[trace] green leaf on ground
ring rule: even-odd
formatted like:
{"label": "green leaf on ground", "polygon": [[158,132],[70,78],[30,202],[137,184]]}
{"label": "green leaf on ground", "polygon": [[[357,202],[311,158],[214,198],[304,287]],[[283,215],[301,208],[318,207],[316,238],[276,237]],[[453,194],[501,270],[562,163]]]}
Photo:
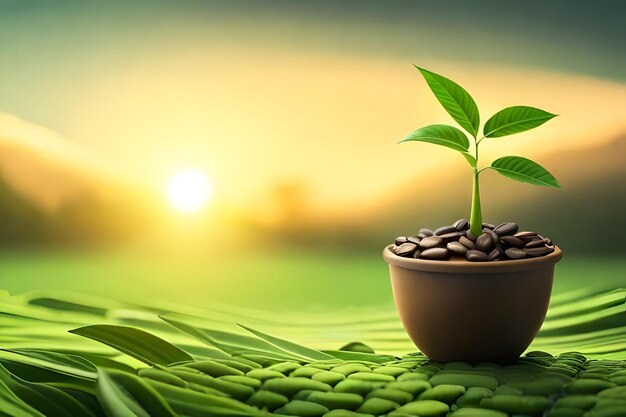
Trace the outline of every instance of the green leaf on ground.
{"label": "green leaf on ground", "polygon": [[4,382],[4,378],[0,378],[0,415],[4,417],[6,416],[11,417],[45,417],[45,416],[25,402],[10,389],[8,385]]}
{"label": "green leaf on ground", "polygon": [[110,346],[151,366],[157,365],[161,365],[165,366],[173,363],[193,360],[192,356],[183,350],[152,334],[136,328],[116,325],[91,325],[69,331],[71,333],[83,336],[92,339]]}
{"label": "green leaf on ground", "polygon": [[159,393],[141,378],[135,375],[119,371],[98,369],[98,381],[96,387],[96,394],[99,401],[109,417],[178,417],[172,409]]}
{"label": "green leaf on ground", "polygon": [[228,332],[204,328],[193,324],[189,320],[169,315],[160,317],[183,332],[188,334],[203,342],[216,347],[229,355],[251,355],[260,356],[276,360],[295,360],[300,361],[306,359],[287,351],[262,339],[255,337]]}
{"label": "green leaf on ground", "polygon": [[374,349],[362,342],[351,342],[344,345],[340,348],[339,349],[340,351],[355,352],[375,354],[375,353]]}
{"label": "green leaf on ground", "polygon": [[13,349],[11,350],[0,350],[0,361],[5,362],[16,362],[25,365],[61,374],[84,379],[94,380],[96,377],[96,368],[92,363],[82,357],[77,355],[31,349]]}
{"label": "green leaf on ground", "polygon": [[0,364],[0,380],[23,401],[47,416],[64,417],[73,417],[77,416],[94,417],[95,415],[78,401],[68,394],[61,390],[52,386],[41,383],[35,383],[26,381],[12,374],[4,367]]}
{"label": "green leaf on ground", "polygon": [[382,363],[396,359],[393,355],[381,354],[375,354],[359,352],[354,352],[338,350],[323,350],[323,352],[333,356],[335,358],[347,361],[358,361],[378,363]]}
{"label": "green leaf on ground", "polygon": [[310,360],[331,360],[335,358],[330,355],[295,343],[269,335],[241,324],[239,326],[250,332],[269,343],[295,355],[297,355]]}

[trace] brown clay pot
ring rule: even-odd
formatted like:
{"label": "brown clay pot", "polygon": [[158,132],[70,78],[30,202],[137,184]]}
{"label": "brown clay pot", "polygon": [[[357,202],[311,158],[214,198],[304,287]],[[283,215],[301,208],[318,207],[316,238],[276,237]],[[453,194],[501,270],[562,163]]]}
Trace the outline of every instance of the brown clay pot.
{"label": "brown clay pot", "polygon": [[493,262],[471,262],[464,260],[434,261],[399,257],[390,251],[391,245],[384,249],[383,256],[389,266],[394,297],[401,320],[407,332],[420,351],[433,361],[462,361],[472,363],[488,362],[505,363],[515,361],[530,344],[540,329],[546,314],[552,289],[554,266],[563,256],[558,246],[552,254],[542,257]]}

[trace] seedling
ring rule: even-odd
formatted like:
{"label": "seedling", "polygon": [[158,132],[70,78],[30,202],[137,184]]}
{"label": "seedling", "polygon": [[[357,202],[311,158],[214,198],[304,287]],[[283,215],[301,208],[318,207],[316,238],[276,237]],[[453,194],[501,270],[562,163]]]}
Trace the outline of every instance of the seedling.
{"label": "seedling", "polygon": [[461,86],[442,76],[416,66],[425,79],[434,95],[448,113],[472,138],[472,149],[470,149],[470,141],[464,132],[453,126],[441,124],[430,125],[416,130],[400,142],[417,141],[427,142],[447,147],[461,152],[473,170],[473,190],[470,217],[470,232],[476,236],[482,234],[482,215],[480,197],[479,176],[484,170],[492,169],[504,176],[515,180],[541,186],[561,188],[554,176],[539,164],[526,158],[515,156],[505,156],[497,159],[488,166],[479,168],[479,146],[485,138],[498,138],[523,132],[538,127],[556,116],[556,115],[537,108],[525,106],[515,106],[506,108],[496,113],[484,124],[480,138],[479,134],[480,116],[476,103],[469,93]]}

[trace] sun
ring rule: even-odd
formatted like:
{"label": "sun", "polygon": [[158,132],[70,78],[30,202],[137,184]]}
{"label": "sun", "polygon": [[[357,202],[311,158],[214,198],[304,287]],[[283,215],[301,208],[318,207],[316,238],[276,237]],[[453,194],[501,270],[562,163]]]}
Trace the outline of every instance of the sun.
{"label": "sun", "polygon": [[185,169],[177,172],[172,175],[167,182],[166,187],[166,197],[172,207],[182,213],[190,213],[199,211],[206,206],[211,196],[212,188],[209,178],[203,172],[192,169]]}

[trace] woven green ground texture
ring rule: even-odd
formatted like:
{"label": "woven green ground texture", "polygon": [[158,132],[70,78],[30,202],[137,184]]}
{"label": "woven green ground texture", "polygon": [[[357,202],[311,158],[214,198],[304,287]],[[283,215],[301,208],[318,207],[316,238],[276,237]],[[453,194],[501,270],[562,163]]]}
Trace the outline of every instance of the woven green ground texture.
{"label": "woven green ground texture", "polygon": [[[35,293],[19,296],[0,295],[0,416],[105,416],[109,417],[158,416],[387,416],[391,417],[430,416],[477,417],[549,416],[626,417],[626,320],[624,289],[594,294],[570,293],[555,298],[542,331],[530,350],[514,364],[437,363],[414,351],[396,320],[383,311],[352,311],[317,317],[294,314],[288,317],[216,304],[202,309],[169,304],[127,303],[67,294]],[[314,347],[305,341],[316,340]],[[395,347],[402,353],[390,352]]]}

